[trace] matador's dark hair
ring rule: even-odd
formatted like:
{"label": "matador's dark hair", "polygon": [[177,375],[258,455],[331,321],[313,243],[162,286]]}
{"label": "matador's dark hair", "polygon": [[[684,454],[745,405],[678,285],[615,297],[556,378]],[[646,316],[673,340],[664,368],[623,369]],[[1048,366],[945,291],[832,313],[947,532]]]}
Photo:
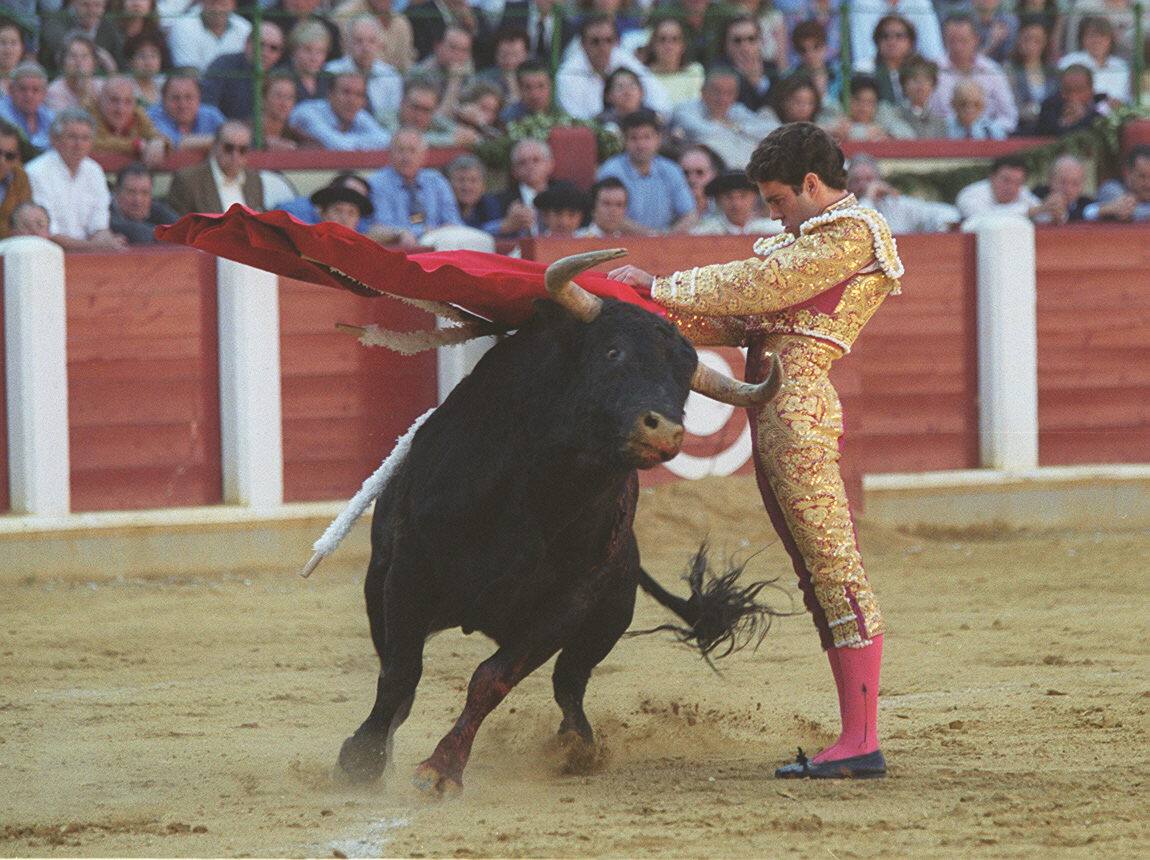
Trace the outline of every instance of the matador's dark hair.
{"label": "matador's dark hair", "polygon": [[826,131],[811,123],[797,122],[784,125],[769,134],[756,148],[745,171],[751,180],[757,182],[775,181],[784,183],[799,193],[803,178],[809,173],[814,173],[829,187],[838,190],[846,189],[845,159],[842,151]]}

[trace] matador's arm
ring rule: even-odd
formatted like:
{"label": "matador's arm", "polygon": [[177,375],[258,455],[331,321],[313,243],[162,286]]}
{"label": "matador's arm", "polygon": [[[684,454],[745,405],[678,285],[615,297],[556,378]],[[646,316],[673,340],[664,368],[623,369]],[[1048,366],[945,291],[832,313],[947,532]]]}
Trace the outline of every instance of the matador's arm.
{"label": "matador's arm", "polygon": [[670,310],[708,316],[747,316],[775,312],[806,301],[835,286],[867,266],[875,258],[874,239],[869,225],[856,218],[840,218],[796,239],[765,257],[699,267],[655,279],[651,293],[653,299]]}

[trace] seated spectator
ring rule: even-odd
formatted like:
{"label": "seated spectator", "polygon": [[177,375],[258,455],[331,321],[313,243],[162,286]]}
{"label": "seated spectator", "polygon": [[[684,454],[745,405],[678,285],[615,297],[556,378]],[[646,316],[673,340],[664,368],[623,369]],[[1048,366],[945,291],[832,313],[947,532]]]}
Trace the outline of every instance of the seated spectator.
{"label": "seated spectator", "polygon": [[771,106],[759,110],[759,115],[776,124],[799,122],[825,123],[832,121],[836,114],[832,111],[824,111],[821,97],[815,84],[803,75],[795,74],[780,81],[773,89]]}
{"label": "seated spectator", "polygon": [[682,21],[686,30],[688,58],[692,61],[702,62],[706,68],[721,59],[724,41],[722,32],[730,19],[742,13],[740,8],[723,0],[712,2],[705,0],[664,0],[658,4],[658,11]]}
{"label": "seated spectator", "polygon": [[613,131],[617,136],[619,133],[619,123],[623,117],[638,110],[650,107],[644,104],[644,94],[641,81],[636,73],[625,67],[620,67],[609,74],[605,82],[603,98],[604,110],[595,117],[596,121]]}
{"label": "seated spectator", "polygon": [[437,171],[426,168],[427,145],[419,129],[401,127],[393,136],[390,147],[391,163],[371,176],[372,200],[376,210],[375,221],[380,226],[394,231],[394,240],[407,247],[415,246],[426,231],[445,225],[463,225],[449,182]]}
{"label": "seated spectator", "polygon": [[33,200],[48,211],[50,219],[50,238],[67,251],[108,250],[121,250],[127,246],[126,238],[109,230],[109,214],[110,198],[104,172],[90,156],[95,132],[95,122],[86,112],[78,108],[66,108],[55,116],[50,131],[51,149],[31,161],[26,172],[31,185]]}
{"label": "seated spectator", "polygon": [[874,76],[881,102],[899,106],[903,101],[900,73],[903,66],[910,58],[917,55],[917,31],[913,23],[898,15],[890,14],[882,17],[878,22],[873,33],[873,39],[876,49]]}
{"label": "seated spectator", "polygon": [[477,79],[491,83],[499,87],[504,103],[511,103],[520,99],[516,70],[529,59],[529,41],[526,31],[519,29],[506,28],[495,32],[494,65],[478,72]]}
{"label": "seated spectator", "polygon": [[695,144],[684,149],[677,160],[683,172],[694,200],[696,213],[700,218],[716,211],[712,200],[705,192],[706,185],[717,176],[726,171],[726,166],[721,157],[707,145]]}
{"label": "seated spectator", "polygon": [[126,69],[129,58],[126,44],[131,40],[143,37],[154,38],[166,43],[160,24],[156,0],[111,0],[108,7],[107,16],[119,29],[123,63],[119,65],[120,70]]}
{"label": "seated spectator", "polygon": [[673,114],[673,125],[686,144],[705,143],[717,152],[728,165],[735,168],[745,168],[756,147],[778,124],[770,119],[755,113],[736,100],[739,82],[737,73],[728,68],[720,66],[708,72],[700,98],[680,105]]}
{"label": "seated spectator", "polygon": [[715,200],[716,211],[704,217],[689,231],[693,234],[706,235],[773,235],[783,231],[783,223],[760,215],[760,203],[758,187],[747,176],[743,169],[724,173],[712,180],[706,187],[706,194]]}
{"label": "seated spectator", "polygon": [[973,18],[979,39],[979,51],[992,60],[1000,64],[1006,62],[1014,48],[1019,30],[1019,20],[1016,14],[1001,9],[1001,0],[970,0]]}
{"label": "seated spectator", "polygon": [[527,60],[517,68],[516,76],[519,100],[506,106],[502,112],[501,119],[505,124],[536,115],[552,115],[558,117],[565,115],[552,104],[553,88],[551,78],[547,67],[537,60]]}
{"label": "seated spectator", "polygon": [[[808,21],[813,21],[819,24],[827,36],[828,58],[832,63],[838,61],[840,54],[840,45],[841,25],[838,0],[799,0],[795,3],[787,2],[784,14],[788,35],[792,34],[798,24]],[[791,40],[786,62],[781,62],[780,66],[784,68],[795,66],[800,60]]]}
{"label": "seated spectator", "polygon": [[[760,51],[769,70],[777,72],[788,67],[789,32],[782,8],[777,8],[773,0],[736,0],[734,5],[756,20],[762,34]],[[795,5],[793,1],[786,5]]]}
{"label": "seated spectator", "polygon": [[553,176],[555,164],[550,147],[544,141],[529,138],[518,141],[513,147],[510,154],[511,177],[508,188],[497,195],[501,220],[494,231],[498,236],[523,236],[535,233],[538,228],[537,214],[533,205],[534,198],[554,184]]}
{"label": "seated spectator", "polygon": [[1083,221],[1086,208],[1095,201],[1083,193],[1086,177],[1086,167],[1076,156],[1065,154],[1055,160],[1051,167],[1048,185],[1035,187],[1034,194],[1042,199],[1042,208],[1031,216],[1036,223],[1045,224],[1060,224]]}
{"label": "seated spectator", "polygon": [[379,24],[383,35],[379,59],[404,74],[414,63],[416,58],[411,24],[405,16],[397,13],[391,0],[346,0],[335,7],[330,17],[342,26],[341,38],[345,44],[350,44],[350,24],[363,14],[371,14]]}
{"label": "seated spectator", "polygon": [[317,68],[322,68],[324,63],[341,55],[341,39],[339,29],[330,17],[320,13],[321,5],[325,11],[328,4],[323,0],[264,0],[260,0],[261,5],[265,6],[264,21],[269,21],[278,25],[288,41],[289,51],[293,35],[301,27],[317,25],[323,28],[326,37],[323,41],[325,46],[323,59],[317,60]]}
{"label": "seated spectator", "polygon": [[159,133],[146,113],[136,102],[132,80],[125,76],[114,76],[107,79],[95,104],[85,106],[97,124],[92,152],[99,154],[111,154],[126,155],[143,161],[147,166],[154,167],[162,162],[170,146],[170,141]]}
{"label": "seated spectator", "polygon": [[[318,224],[322,219],[320,210],[316,202],[316,194],[296,196],[280,202],[274,208],[287,212],[297,219],[308,224]],[[325,187],[348,187],[370,201],[371,187],[367,180],[352,171],[337,173]],[[368,233],[372,225],[371,216],[358,222],[356,229],[362,233]],[[371,206],[372,214],[374,216],[374,206]]]}
{"label": "seated spectator", "polygon": [[574,231],[573,236],[577,238],[615,238],[633,234],[632,226],[626,217],[628,197],[625,185],[617,177],[606,177],[592,185],[590,193],[591,201],[591,224]]}
{"label": "seated spectator", "polygon": [[934,112],[931,106],[931,100],[937,81],[937,65],[917,55],[908,60],[899,72],[904,101],[896,107],[880,104],[879,113],[885,125],[895,137],[904,139],[943,138],[947,136],[947,121],[945,116]]}
{"label": "seated spectator", "polygon": [[792,38],[799,61],[789,72],[789,77],[801,77],[811,82],[818,90],[820,102],[824,107],[837,106],[841,95],[841,84],[839,80],[837,67],[831,65],[827,58],[827,44],[826,35],[815,22],[805,22],[796,26]]}
{"label": "seated spectator", "polygon": [[236,0],[202,0],[199,13],[182,17],[173,22],[168,31],[168,43],[174,65],[179,68],[193,68],[203,72],[217,57],[242,51],[252,29],[251,24],[236,13]]}
{"label": "seated spectator", "polygon": [[327,74],[334,76],[342,73],[355,72],[361,74],[367,83],[366,96],[366,111],[379,122],[382,118],[394,115],[402,98],[404,80],[398,70],[379,59],[383,43],[383,31],[376,17],[372,15],[360,15],[349,27],[346,42],[348,53],[342,58],[330,61],[325,67]]}
{"label": "seated spectator", "polygon": [[191,71],[176,71],[168,77],[161,90],[161,102],[146,111],[158,131],[170,140],[175,149],[205,150],[211,147],[217,132],[227,120],[215,106],[201,104],[201,88],[196,74]]}
{"label": "seated spectator", "polygon": [[[13,71],[20,63],[25,53],[24,33],[14,21],[0,19],[0,96],[8,96],[9,88],[9,80]],[[0,223],[0,231],[7,229],[9,219],[5,218]]]}
{"label": "seated spectator", "polygon": [[494,139],[503,137],[500,118],[503,107],[502,93],[496,84],[485,80],[476,79],[459,95],[459,105],[454,114],[453,119],[458,127],[472,129],[483,139]]}
{"label": "seated spectator", "polygon": [[162,85],[164,80],[161,70],[170,66],[167,54],[166,44],[162,36],[155,35],[148,30],[128,39],[125,43],[124,50],[127,65],[126,70],[131,76],[135,95],[141,106],[147,109],[160,102]]}
{"label": "seated spectator", "polygon": [[48,84],[46,73],[39,64],[30,61],[19,64],[12,74],[9,96],[0,100],[0,118],[11,123],[19,129],[25,139],[38,151],[46,150],[50,145],[49,130],[55,114],[45,103]]}
{"label": "seated spectator", "polygon": [[1059,136],[1090,127],[1100,115],[1097,106],[1097,100],[1091,71],[1083,65],[1072,65],[1060,72],[1058,92],[1043,101],[1035,127],[1037,134],[1047,136]]}
{"label": "seated spectator", "polygon": [[1022,20],[1014,50],[1005,70],[1015,102],[1019,110],[1018,135],[1036,135],[1036,125],[1042,102],[1058,90],[1058,73],[1045,59],[1049,41],[1048,32],[1041,17],[1027,17]]}
{"label": "seated spectator", "polygon": [[[56,10],[53,14],[45,15],[42,21],[39,40],[39,60],[50,76],[62,72],[61,59],[72,37],[79,36],[91,43],[96,59],[96,66],[106,72],[114,72],[123,58],[121,52],[123,38],[116,23],[106,15],[107,9],[107,0],[71,0],[65,3],[40,3],[41,8],[45,11],[52,9]],[[57,109],[73,105],[60,105]]]}
{"label": "seated spectator", "polygon": [[[735,70],[739,77],[738,101],[754,112],[768,104],[768,95],[772,82],[760,49],[762,35],[758,22],[749,16],[737,15],[727,21],[722,33],[722,61]],[[825,48],[825,33],[822,40]]]}
{"label": "seated spectator", "polygon": [[875,69],[875,59],[877,48],[873,37],[880,19],[888,15],[897,15],[907,21],[913,22],[916,32],[916,49],[919,54],[940,64],[945,56],[943,43],[944,38],[939,25],[939,17],[930,0],[885,0],[885,2],[861,3],[851,4],[849,15],[851,58],[855,70],[869,73]]}
{"label": "seated spectator", "polygon": [[289,127],[306,141],[332,151],[357,151],[386,149],[390,142],[390,136],[365,109],[366,101],[366,82],[360,73],[341,73],[334,77],[328,99],[304,101],[296,106],[289,119]]}
{"label": "seated spectator", "polygon": [[951,105],[953,114],[947,119],[947,137],[951,139],[982,140],[1001,140],[1006,138],[1008,132],[996,122],[986,117],[986,98],[981,86],[976,79],[968,79],[959,82],[953,91]]}
{"label": "seated spectator", "polygon": [[662,140],[659,120],[653,111],[640,111],[623,118],[624,152],[605,161],[597,171],[597,179],[613,176],[619,178],[628,189],[628,218],[651,230],[681,232],[690,228],[697,219],[695,203],[681,168],[673,161],[658,155]]}
{"label": "seated spectator", "polygon": [[140,163],[132,163],[118,172],[110,210],[110,229],[116,233],[124,236],[130,245],[155,244],[154,230],[156,226],[174,223],[180,217],[171,207],[153,198],[153,179],[146,166]]}
{"label": "seated spectator", "polygon": [[475,68],[472,56],[472,37],[465,29],[449,25],[435,45],[432,53],[412,67],[411,75],[433,83],[440,92],[440,111],[450,118],[458,107],[460,93],[474,79]]}
{"label": "seated spectator", "polygon": [[539,214],[540,226],[540,235],[555,237],[572,237],[574,233],[581,225],[586,215],[587,203],[586,194],[570,183],[560,183],[553,187],[545,190],[537,195],[534,200],[534,207]]}
{"label": "seated spectator", "polygon": [[621,66],[629,68],[640,77],[648,104],[657,111],[670,112],[671,102],[658,82],[638,59],[618,47],[619,35],[612,18],[595,14],[586,18],[581,27],[579,45],[573,48],[556,73],[556,89],[560,106],[569,115],[578,119],[590,119],[604,110],[603,95],[607,75]]}
{"label": "seated spectator", "polygon": [[[255,75],[255,62],[253,41],[255,37],[254,30],[244,43],[242,51],[220,55],[209,64],[201,77],[202,99],[204,103],[215,106],[228,119],[250,120],[254,109],[253,87]],[[275,68],[282,58],[284,50],[284,37],[278,26],[269,22],[263,22],[259,32],[262,68],[266,73]]]}
{"label": "seated spectator", "polygon": [[50,221],[50,216],[46,208],[41,205],[31,201],[27,201],[16,207],[7,223],[9,231],[9,237],[24,236],[33,236],[45,239],[51,240]]}
{"label": "seated spectator", "polygon": [[312,99],[323,99],[327,97],[330,84],[329,77],[322,72],[327,59],[331,44],[331,39],[328,29],[318,19],[305,20],[292,30],[287,41],[289,58],[288,67],[295,79],[297,103]]}
{"label": "seated spectator", "polygon": [[259,171],[246,169],[252,142],[251,130],[243,121],[226,120],[216,131],[208,158],[201,163],[178,170],[173,176],[168,198],[169,203],[181,216],[191,212],[220,213],[238,203],[257,211],[264,209],[264,187]]}
{"label": "seated spectator", "polygon": [[103,81],[94,77],[98,68],[97,48],[95,42],[82,34],[73,34],[65,38],[59,60],[61,75],[48,86],[44,105],[55,112],[70,107],[81,107],[97,98]]}
{"label": "seated spectator", "polygon": [[290,116],[296,105],[296,86],[293,77],[285,69],[268,75],[263,82],[263,149],[277,151],[297,149],[303,141],[288,124]]}
{"label": "seated spectator", "polygon": [[958,194],[955,203],[964,220],[989,213],[1015,214],[1029,218],[1032,212],[1040,208],[1042,202],[1025,186],[1028,169],[1024,160],[1017,156],[1003,156],[993,162],[990,176],[965,187]]}
{"label": "seated spectator", "polygon": [[957,225],[963,218],[955,206],[939,202],[922,200],[911,195],[904,195],[883,179],[878,161],[863,152],[851,157],[847,175],[847,190],[855,195],[861,205],[874,209],[885,217],[893,234],[945,232]]}
{"label": "seated spectator", "polygon": [[487,192],[485,173],[482,163],[473,155],[466,154],[455,157],[446,167],[445,172],[452,189],[463,224],[473,228],[496,232],[502,217],[499,201],[494,193]]}
{"label": "seated spectator", "polygon": [[962,80],[976,80],[984,92],[986,102],[985,119],[1008,132],[1014,130],[1018,122],[1018,111],[1011,94],[1009,83],[1000,67],[993,61],[978,52],[978,35],[973,21],[969,16],[957,15],[947,19],[943,30],[947,56],[940,66],[939,83],[931,101],[932,109],[952,118],[954,90]]}
{"label": "seated spectator", "polygon": [[457,124],[439,112],[439,91],[435,85],[415,76],[405,83],[405,89],[398,113],[391,122],[383,124],[385,129],[393,133],[400,127],[411,127],[420,132],[426,145],[430,147],[452,147],[469,148],[481,139],[481,135],[472,128]]}
{"label": "seated spectator", "polygon": [[20,147],[21,139],[19,131],[15,126],[5,121],[0,120],[0,239],[7,238],[11,229],[11,218],[17,208],[32,199],[32,192],[30,182],[21,163]]}
{"label": "seated spectator", "polygon": [[[1076,0],[1069,5],[1062,30],[1064,54],[1082,49],[1081,32],[1083,19],[1088,16],[1103,16],[1111,23],[1115,47],[1114,54],[1127,59],[1132,58],[1135,47],[1134,40],[1136,32],[1133,0]],[[1150,33],[1150,7],[1143,5],[1141,23],[1143,34]],[[1066,4],[1058,4],[1060,8],[1067,8]]]}
{"label": "seated spectator", "polygon": [[[642,17],[649,4],[630,0],[575,0],[571,5],[571,10],[577,22],[586,16],[598,14],[607,15],[614,19],[621,37],[626,37],[636,33],[642,29]],[[627,44],[628,49],[634,46]]]}
{"label": "seated spectator", "polygon": [[360,231],[362,223],[374,215],[374,207],[369,197],[347,182],[334,182],[312,194],[310,200],[318,214],[319,222],[332,222],[337,223],[351,230]]}
{"label": "seated spectator", "polygon": [[1099,188],[1097,202],[1086,207],[1084,211],[1084,218],[1088,221],[1113,220],[1131,222],[1150,222],[1150,145],[1143,144],[1132,148],[1125,159],[1123,167],[1124,182],[1109,180]]}
{"label": "seated spectator", "polygon": [[1129,63],[1114,54],[1114,31],[1109,19],[1101,16],[1089,16],[1082,19],[1079,34],[1080,50],[1064,55],[1059,64],[1059,68],[1064,70],[1074,65],[1083,65],[1092,72],[1095,90],[1109,98],[1113,106],[1131,102],[1131,79]]}
{"label": "seated spectator", "polygon": [[836,141],[873,141],[889,139],[893,135],[880,119],[878,110],[880,105],[878,87],[874,79],[870,75],[857,74],[852,77],[847,114],[825,125]]}
{"label": "seated spectator", "polygon": [[704,81],[704,70],[701,63],[691,60],[688,54],[686,30],[682,21],[672,17],[662,17],[651,28],[650,38],[643,54],[647,68],[664,89],[673,107],[696,99],[700,94]]}
{"label": "seated spectator", "polygon": [[485,14],[466,0],[441,0],[441,2],[422,2],[410,3],[405,13],[412,26],[414,45],[417,59],[421,60],[432,54],[436,43],[441,40],[444,33],[450,25],[463,30],[477,43],[488,44],[490,36],[490,28]]}

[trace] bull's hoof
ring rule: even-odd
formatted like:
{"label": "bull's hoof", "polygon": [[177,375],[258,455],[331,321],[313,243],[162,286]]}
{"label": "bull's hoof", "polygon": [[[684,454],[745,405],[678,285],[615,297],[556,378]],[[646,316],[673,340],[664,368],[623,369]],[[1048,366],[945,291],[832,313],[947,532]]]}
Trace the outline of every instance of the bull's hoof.
{"label": "bull's hoof", "polygon": [[365,784],[377,781],[384,771],[386,763],[386,745],[371,738],[356,733],[345,740],[341,748],[338,759],[338,772],[346,780],[354,783]]}
{"label": "bull's hoof", "polygon": [[430,799],[441,800],[456,796],[462,792],[463,787],[461,779],[442,772],[426,760],[417,767],[412,780],[414,786],[424,795]]}
{"label": "bull's hoof", "polygon": [[601,768],[605,760],[605,750],[593,740],[589,740],[576,731],[568,730],[559,732],[556,738],[560,754],[560,772],[566,775],[585,775],[593,773]]}

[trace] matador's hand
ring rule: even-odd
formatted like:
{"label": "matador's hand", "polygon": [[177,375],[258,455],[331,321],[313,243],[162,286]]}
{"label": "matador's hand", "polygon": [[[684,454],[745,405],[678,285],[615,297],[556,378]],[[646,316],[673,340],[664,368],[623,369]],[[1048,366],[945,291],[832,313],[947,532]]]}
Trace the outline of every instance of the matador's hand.
{"label": "matador's hand", "polygon": [[631,265],[625,265],[615,269],[608,273],[608,278],[630,285],[639,293],[644,296],[649,297],[654,278],[650,273]]}

